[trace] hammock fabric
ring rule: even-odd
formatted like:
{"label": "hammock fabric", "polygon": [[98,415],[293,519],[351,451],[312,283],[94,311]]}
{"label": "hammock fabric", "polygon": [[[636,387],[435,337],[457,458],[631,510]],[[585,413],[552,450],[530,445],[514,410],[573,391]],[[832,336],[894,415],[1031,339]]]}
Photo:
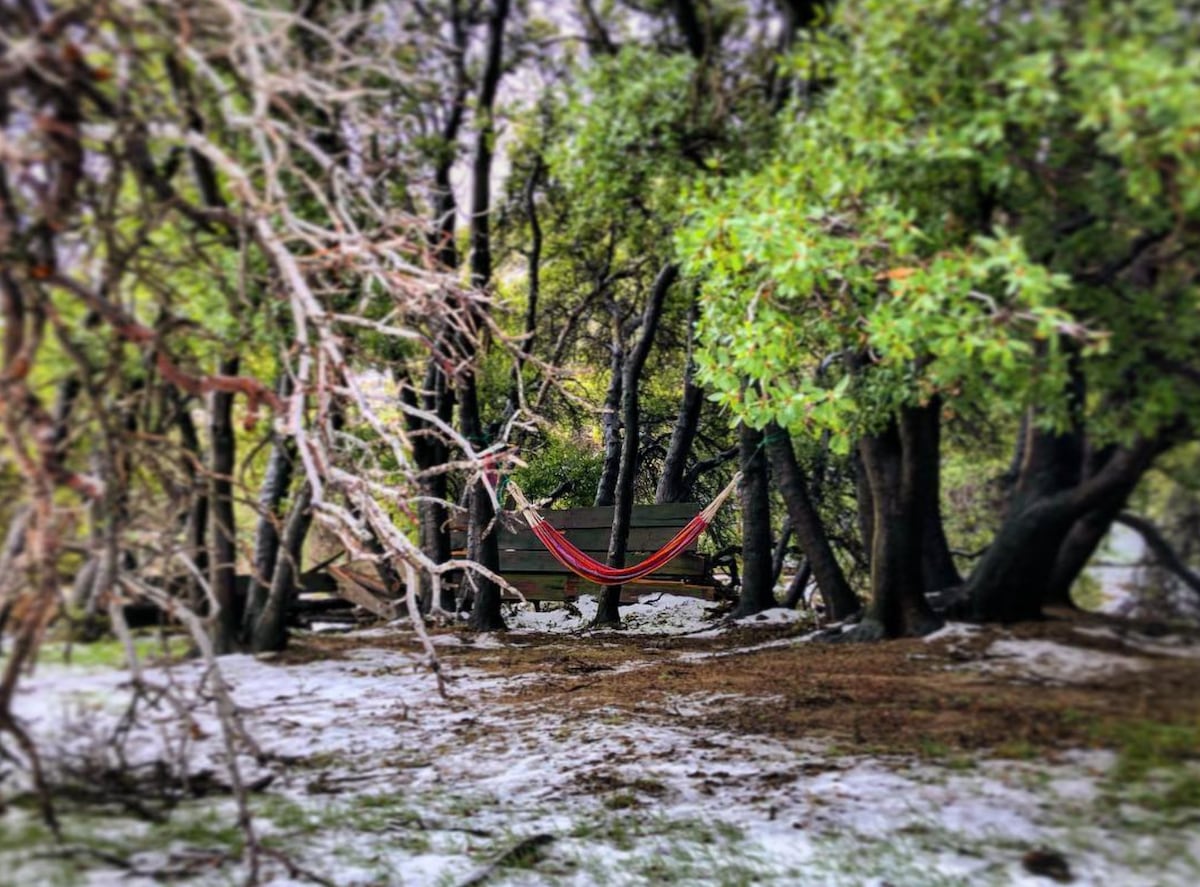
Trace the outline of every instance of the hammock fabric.
{"label": "hammock fabric", "polygon": [[704,532],[724,502],[736,487],[741,477],[739,472],[726,488],[664,546],[638,564],[622,568],[614,568],[597,561],[579,549],[540,515],[515,483],[509,482],[508,488],[535,536],[560,563],[581,578],[603,586],[619,585],[639,579],[659,570],[685,550]]}

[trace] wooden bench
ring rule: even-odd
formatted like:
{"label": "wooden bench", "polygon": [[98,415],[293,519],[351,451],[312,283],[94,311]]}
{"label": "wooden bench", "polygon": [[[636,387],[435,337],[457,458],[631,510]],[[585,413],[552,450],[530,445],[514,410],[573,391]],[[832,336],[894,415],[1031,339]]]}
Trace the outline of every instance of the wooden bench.
{"label": "wooden bench", "polygon": [[[582,594],[598,594],[602,587],[581,578],[563,567],[534,535],[522,519],[508,513],[499,522],[499,573],[530,601],[570,601]],[[626,584],[622,592],[622,603],[635,602],[642,595],[660,593],[684,595],[712,600],[720,595],[721,588],[713,578],[708,557],[693,549],[682,552],[661,570],[643,579]],[[700,511],[701,506],[691,503],[634,506],[631,517],[626,563],[631,565],[642,560],[663,546]],[[598,561],[605,562],[614,510],[611,506],[546,511],[541,515],[564,534],[577,547]],[[465,556],[465,526],[455,526],[451,541],[457,556]],[[513,601],[519,599],[506,591],[503,599]]]}

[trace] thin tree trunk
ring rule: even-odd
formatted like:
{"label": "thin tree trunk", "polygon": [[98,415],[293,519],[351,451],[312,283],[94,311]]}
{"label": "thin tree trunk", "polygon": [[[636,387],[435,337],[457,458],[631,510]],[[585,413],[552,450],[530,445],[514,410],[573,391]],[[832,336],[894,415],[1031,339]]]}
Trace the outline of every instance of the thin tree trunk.
{"label": "thin tree trunk", "polygon": [[[249,638],[266,602],[279,551],[280,541],[279,527],[282,517],[280,509],[291,485],[295,459],[294,444],[290,438],[273,434],[271,449],[259,494],[258,507],[259,517],[256,531],[252,570],[246,593],[242,632],[243,638]],[[281,398],[290,395],[290,386],[285,375],[278,386]]]}
{"label": "thin tree trunk", "polygon": [[800,547],[814,574],[828,614],[833,620],[841,620],[859,611],[861,607],[857,597],[851,589],[830,544],[821,519],[809,495],[802,470],[797,462],[790,436],[778,424],[770,423],[766,430],[766,450],[770,459],[776,483],[782,495]]}
{"label": "thin tree trunk", "polygon": [[805,590],[812,575],[811,566],[806,559],[792,579],[786,591],[782,606],[787,609],[794,609],[803,602]]}
{"label": "thin tree trunk", "polygon": [[612,324],[612,340],[610,360],[610,380],[605,399],[601,419],[603,449],[604,453],[601,472],[594,501],[595,507],[614,505],[621,462],[622,445],[621,424],[621,411],[623,396],[625,353],[620,320],[614,309]]}
{"label": "thin tree trunk", "polygon": [[1140,534],[1153,556],[1158,566],[1172,574],[1187,586],[1193,592],[1200,594],[1200,573],[1188,566],[1178,552],[1174,550],[1159,528],[1145,518],[1123,511],[1117,516],[1116,521],[1129,527]]}
{"label": "thin tree trunk", "polygon": [[691,492],[685,483],[687,459],[691,452],[696,436],[703,404],[703,391],[694,381],[695,366],[692,357],[694,327],[697,317],[697,303],[694,298],[688,314],[689,333],[687,362],[685,371],[683,396],[664,461],[663,472],[656,489],[655,502],[659,504],[687,501]]}
{"label": "thin tree trunk", "polygon": [[[235,650],[240,618],[236,589],[236,531],[232,482],[236,455],[236,442],[232,418],[234,394],[218,390],[212,395],[210,424],[212,481],[211,490],[213,535],[210,583],[215,601],[220,609],[213,631],[214,648],[219,655]],[[219,371],[223,375],[237,375],[240,359],[233,357],[222,360]]]}
{"label": "thin tree trunk", "polygon": [[284,650],[287,642],[287,617],[295,595],[296,583],[302,564],[303,545],[312,521],[312,488],[306,480],[302,485],[288,514],[281,542],[282,554],[275,562],[269,591],[262,610],[252,628],[251,647],[254,652],[274,652]]}
{"label": "thin tree trunk", "polygon": [[[496,92],[502,73],[503,40],[510,0],[494,0],[488,22],[488,40],[477,108],[478,127],[472,178],[471,251],[471,278],[473,286],[482,290],[489,285],[492,273],[490,237],[490,186],[495,133],[493,110]],[[499,568],[498,542],[494,528],[495,510],[482,478],[474,484],[470,492],[468,522],[468,556],[495,573]],[[502,617],[500,589],[494,581],[472,573],[476,591],[470,622],[472,629],[479,631],[503,630],[506,626]],[[475,445],[485,444],[484,431],[479,410],[476,367],[472,367],[465,378],[460,405],[460,420],[464,435]]]}
{"label": "thin tree trunk", "polygon": [[855,494],[857,510],[857,523],[864,561],[869,571],[874,535],[874,519],[875,509],[870,481],[862,456],[862,442],[860,441],[851,454],[851,462],[855,484]]}
{"label": "thin tree trunk", "polygon": [[[614,567],[624,567],[627,548],[627,540],[634,496],[634,481],[637,469],[640,419],[639,389],[641,375],[656,333],[667,293],[678,275],[678,266],[669,262],[662,267],[653,285],[644,310],[638,341],[628,359],[623,371],[623,415],[624,433],[620,467],[616,490],[613,522],[608,551],[608,565]],[[622,586],[609,586],[603,590],[593,625],[620,625],[619,605]]]}
{"label": "thin tree trunk", "polygon": [[743,477],[741,485],[742,545],[742,586],[738,604],[733,614],[735,618],[752,615],[774,606],[770,517],[769,482],[766,457],[763,451],[763,432],[740,422],[739,427],[740,461]]}
{"label": "thin tree trunk", "polygon": [[778,542],[773,549],[772,562],[772,586],[776,585],[781,577],[791,539],[794,534],[794,525],[789,514],[784,521]]}

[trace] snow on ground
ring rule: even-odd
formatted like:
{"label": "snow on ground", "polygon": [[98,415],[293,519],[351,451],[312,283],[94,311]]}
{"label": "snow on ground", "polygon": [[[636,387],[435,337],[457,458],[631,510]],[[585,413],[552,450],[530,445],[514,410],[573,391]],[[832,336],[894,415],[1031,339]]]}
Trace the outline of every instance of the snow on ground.
{"label": "snow on ground", "polygon": [[[270,774],[275,782],[254,800],[262,834],[301,866],[338,885],[479,883],[591,885],[764,883],[830,885],[1046,884],[1022,866],[1024,854],[1042,847],[1064,854],[1077,884],[1192,885],[1200,878],[1200,830],[1166,827],[1154,820],[1132,828],[1129,811],[1100,797],[1098,781],[1114,764],[1107,752],[1076,753],[1051,763],[979,760],[948,767],[898,758],[850,756],[808,739],[785,741],[713,732],[699,720],[710,707],[737,701],[710,696],[677,698],[668,715],[617,710],[581,713],[547,695],[538,706],[497,705],[513,680],[468,667],[444,667],[451,697],[440,698],[433,677],[412,655],[373,647],[378,631],[358,634],[364,646],[341,658],[284,666],[246,656],[224,657],[220,664],[250,731],[271,757],[263,764],[240,758],[249,780]],[[172,866],[236,840],[232,801],[189,801],[173,814],[167,842],[146,825],[112,810],[102,818],[73,814],[65,821],[70,846],[115,848],[143,874],[131,873],[96,859],[49,855],[32,840],[0,840],[0,884],[152,885]],[[103,754],[100,744],[125,708],[127,675],[113,671],[44,665],[20,689],[16,711],[39,741],[61,758]],[[180,733],[173,711],[150,710],[125,744],[129,763],[153,763],[186,744],[192,772],[223,766],[219,727],[206,708],[197,710],[194,728]],[[1101,675],[1123,657],[1075,659],[1072,649],[1048,642],[996,641],[987,652],[998,661],[1030,668],[1034,674]],[[702,628],[711,605],[685,598],[678,614],[651,612],[649,603],[623,609],[632,631],[651,623],[677,633]],[[589,615],[585,598],[579,614],[523,612],[509,620],[518,632],[581,629]],[[551,836],[534,867],[488,869],[488,862],[536,834]],[[199,663],[146,671],[151,682],[172,681],[200,700],[205,676]],[[13,808],[0,815],[0,835],[36,835],[31,813]],[[236,865],[201,866],[189,884],[238,883]],[[305,884],[304,879],[267,860],[267,884]]]}
{"label": "snow on ground", "polygon": [[968,666],[980,671],[1030,681],[1068,684],[1098,681],[1124,671],[1138,670],[1145,667],[1145,661],[1137,658],[1070,646],[1047,639],[996,639],[986,650],[984,659]]}

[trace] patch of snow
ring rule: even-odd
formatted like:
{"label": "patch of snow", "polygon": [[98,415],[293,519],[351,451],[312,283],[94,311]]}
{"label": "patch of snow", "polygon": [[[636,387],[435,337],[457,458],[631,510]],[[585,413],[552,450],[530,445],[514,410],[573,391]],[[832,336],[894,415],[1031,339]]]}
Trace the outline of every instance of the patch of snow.
{"label": "patch of snow", "polygon": [[955,640],[967,640],[975,637],[981,632],[981,627],[974,624],[950,621],[945,623],[943,627],[936,631],[924,636],[923,641],[931,643],[936,641]]}
{"label": "patch of snow", "polygon": [[[984,761],[965,771],[905,760],[845,756],[811,740],[766,738],[714,731],[705,716],[737,697],[680,696],[669,718],[626,708],[576,711],[567,697],[544,696],[533,705],[492,704],[517,686],[516,680],[442,661],[451,696],[444,700],[416,654],[365,647],[338,659],[290,665],[231,655],[220,662],[249,728],[273,757],[269,800],[286,804],[320,827],[274,826],[267,806],[261,827],[304,865],[341,885],[457,883],[525,837],[545,832],[556,837],[536,866],[495,872],[495,881],[508,884],[799,883],[828,885],[1043,884],[1020,866],[1023,852],[1044,845],[1066,855],[1078,884],[1191,886],[1200,876],[1200,832],[1164,829],[1126,835],[1112,818],[1095,815],[1096,777],[1112,766],[1112,758],[1082,755],[1051,763]],[[44,667],[18,692],[17,713],[46,747],[80,751],[115,724],[124,710],[123,673]],[[61,882],[134,887],[156,883],[90,860],[78,871],[13,848],[0,851],[0,865],[16,884]],[[993,655],[1059,673],[1080,671],[1079,651],[1046,642],[1002,642],[992,646]],[[131,761],[144,763],[173,752],[174,713],[150,709],[125,746]],[[221,766],[222,746],[215,721],[199,707],[189,753],[192,769]],[[149,681],[173,681],[199,696],[204,672],[197,662],[146,670]],[[105,831],[133,848],[149,826],[113,814],[105,817]],[[228,799],[186,805],[172,815],[180,818],[201,811],[232,824],[233,805]],[[239,880],[233,864],[202,872],[190,882],[200,887]],[[279,886],[300,883],[268,860],[263,883]],[[165,853],[155,848],[136,857],[145,865],[161,865]],[[11,808],[0,820],[4,828],[31,814]],[[67,816],[68,841],[85,821]],[[258,764],[242,758],[251,779]]]}
{"label": "patch of snow", "polygon": [[1104,679],[1118,673],[1139,670],[1145,667],[1144,661],[1131,657],[1094,650],[1070,646],[1053,641],[1034,639],[1001,639],[995,641],[987,648],[982,661],[970,663],[962,667],[1013,677],[1068,684],[1073,683],[1086,683]]}
{"label": "patch of snow", "polygon": [[[720,606],[712,602],[687,596],[666,594],[644,595],[637,603],[621,605],[620,612],[624,634],[676,635],[703,632],[713,624],[713,611]],[[505,617],[511,632],[575,632],[587,629],[595,617],[598,607],[597,599],[590,595],[583,595],[570,606],[557,606],[536,613],[531,605],[517,605],[512,613]]]}

